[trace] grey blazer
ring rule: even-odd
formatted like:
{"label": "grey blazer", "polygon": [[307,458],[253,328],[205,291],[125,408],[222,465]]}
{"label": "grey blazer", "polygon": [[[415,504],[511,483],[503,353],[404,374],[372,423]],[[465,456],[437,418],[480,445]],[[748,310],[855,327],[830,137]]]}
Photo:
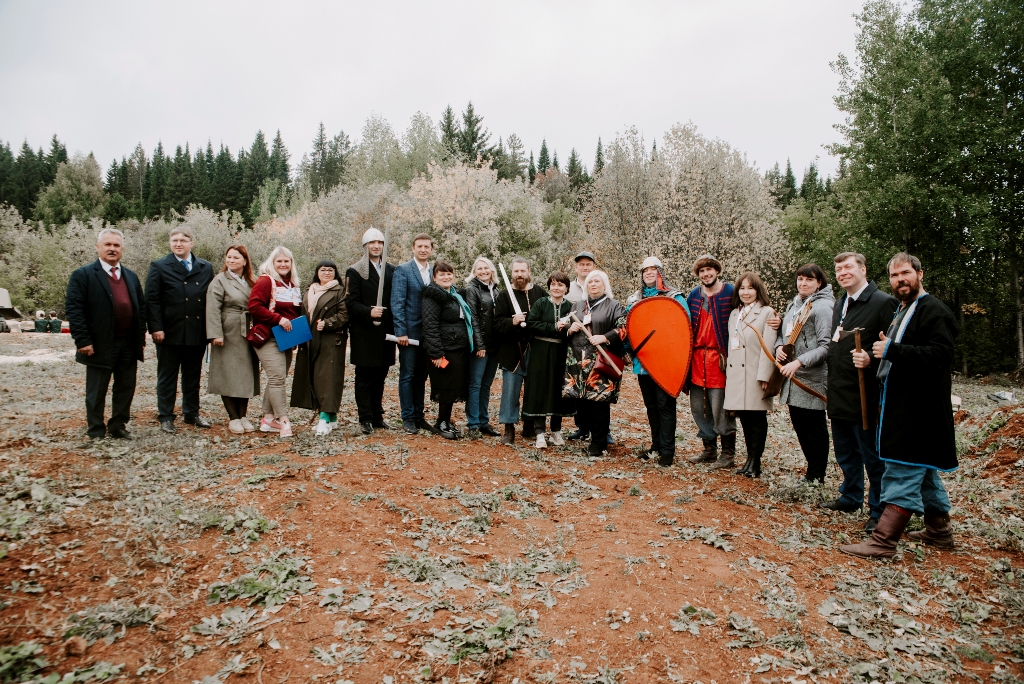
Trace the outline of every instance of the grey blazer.
{"label": "grey blazer", "polygon": [[[802,366],[796,373],[797,379],[823,394],[827,394],[827,369],[826,360],[830,337],[833,309],[835,301],[831,285],[827,285],[811,296],[812,306],[810,315],[795,343],[796,358],[801,361]],[[825,402],[785,380],[780,396],[780,403],[805,409],[826,410]],[[806,302],[798,294],[789,305],[787,309],[775,343],[776,347],[782,346],[788,339],[785,333],[795,321]]]}

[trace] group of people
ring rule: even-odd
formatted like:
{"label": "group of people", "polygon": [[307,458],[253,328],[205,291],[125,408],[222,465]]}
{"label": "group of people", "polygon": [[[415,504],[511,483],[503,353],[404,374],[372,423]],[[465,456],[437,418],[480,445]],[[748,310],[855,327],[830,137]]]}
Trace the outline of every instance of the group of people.
{"label": "group of people", "polygon": [[[838,301],[822,267],[807,263],[795,271],[796,295],[780,317],[771,306],[766,289],[757,273],[744,272],[732,284],[721,281],[722,263],[707,253],[692,266],[699,283],[687,295],[669,285],[658,257],[649,257],[637,267],[637,288],[622,305],[591,251],[575,255],[575,278],[554,270],[542,285],[534,282],[527,259],[512,259],[511,277],[480,255],[459,285],[453,264],[431,259],[435,242],[425,233],[412,238],[412,259],[398,266],[386,263],[384,234],[372,227],[362,236],[363,256],[342,276],[333,261],[320,261],[304,291],[291,251],[278,245],[255,272],[243,244],[228,246],[220,272],[192,253],[193,237],[186,227],[175,227],[170,234],[170,255],[151,263],[144,292],[136,275],[120,265],[124,236],[109,227],[98,234],[98,261],[77,270],[69,281],[66,310],[79,361],[87,366],[86,399],[89,438],[130,438],[126,427],[147,328],[157,348],[157,398],[160,429],[173,434],[179,373],[184,421],[203,429],[211,424],[198,411],[202,360],[209,344],[209,393],[222,395],[232,433],[259,430],[290,437],[289,406],[316,410],[316,435],[328,434],[336,423],[350,338],[359,425],[365,434],[387,429],[382,402],[386,378],[397,357],[402,428],[411,435],[423,430],[452,440],[464,436],[453,420],[453,404],[464,402],[468,437],[500,436],[503,444],[514,444],[517,424],[537,448],[589,439],[588,455],[600,457],[612,442],[609,408],[618,400],[624,364],[631,361],[647,413],[652,443],[640,456],[670,467],[675,457],[677,397],[660,386],[632,349],[626,324],[631,308],[651,296],[674,299],[685,313],[691,332],[685,392],[704,449],[687,460],[721,470],[735,467],[737,420],[743,429],[747,460],[734,474],[759,478],[775,396],[785,405],[807,462],[805,481],[824,482],[830,440],[844,477],[837,499],[822,505],[837,512],[862,509],[867,471],[870,539],[842,550],[866,557],[892,555],[912,512],[924,513],[926,530],[911,535],[925,542],[950,548],[949,501],[937,472],[957,468],[949,400],[956,321],[946,306],[923,291],[923,268],[916,257],[900,252],[887,264],[894,298],[868,280],[865,257],[849,251],[834,257],[835,280],[843,290]],[[277,343],[275,330],[290,332],[305,317],[311,339],[298,346],[290,401],[285,387],[294,351]],[[259,427],[248,422],[248,401],[260,393],[260,367],[267,376]],[[502,378],[497,430],[490,422],[490,389],[500,367]],[[438,411],[434,423],[425,418],[426,379]],[[112,416],[104,423],[105,395],[113,377]],[[576,430],[563,438],[563,419],[572,417]]]}

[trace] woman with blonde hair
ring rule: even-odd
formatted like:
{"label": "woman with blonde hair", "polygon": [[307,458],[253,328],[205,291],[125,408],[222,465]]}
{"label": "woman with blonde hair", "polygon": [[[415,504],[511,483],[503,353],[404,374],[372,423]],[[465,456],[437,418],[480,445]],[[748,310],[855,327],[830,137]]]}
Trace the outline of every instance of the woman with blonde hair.
{"label": "woman with blonde hair", "polygon": [[465,299],[471,309],[474,329],[480,332],[483,344],[470,356],[468,372],[469,381],[466,408],[468,433],[471,438],[483,435],[498,436],[498,432],[489,424],[489,405],[490,391],[498,366],[498,341],[494,336],[494,309],[497,295],[500,291],[497,272],[494,263],[485,256],[477,256],[470,274],[466,279]]}
{"label": "woman with blonde hair", "polygon": [[249,338],[267,375],[267,381],[263,404],[263,417],[260,427],[261,432],[279,433],[281,437],[292,437],[292,429],[287,414],[286,380],[292,357],[292,350],[280,351],[270,330],[279,324],[286,332],[292,329],[291,321],[301,316],[302,293],[292,251],[283,246],[277,246],[259,268],[259,276],[252,289],[248,305],[253,324]]}
{"label": "woman with blonde hair", "polygon": [[[621,379],[624,330],[626,311],[622,305],[614,299],[608,276],[603,271],[595,270],[588,274],[584,283],[585,297],[574,304],[570,315],[575,315],[567,332],[569,336],[569,354],[567,358],[566,383],[562,397],[577,399],[577,412],[582,414],[591,431],[591,442],[588,449],[588,456],[597,457],[607,450],[610,424],[610,405],[617,402]],[[618,374],[609,367],[605,358],[598,350],[599,346],[616,362]]]}
{"label": "woman with blonde hair", "polygon": [[221,395],[229,420],[229,430],[236,434],[255,431],[247,416],[249,399],[259,394],[259,362],[246,337],[248,332],[246,318],[254,278],[250,259],[245,245],[233,244],[226,249],[222,271],[214,277],[207,292],[206,313],[206,331],[211,343],[208,377],[208,390],[210,394]]}

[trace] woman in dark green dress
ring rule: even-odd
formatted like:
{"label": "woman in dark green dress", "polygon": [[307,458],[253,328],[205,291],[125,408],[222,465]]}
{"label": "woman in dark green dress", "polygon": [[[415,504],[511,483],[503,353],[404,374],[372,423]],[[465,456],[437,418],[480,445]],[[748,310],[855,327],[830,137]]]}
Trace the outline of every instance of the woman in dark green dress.
{"label": "woman in dark green dress", "polygon": [[550,415],[550,441],[557,446],[564,445],[561,429],[562,416],[575,415],[575,401],[563,399],[562,394],[567,354],[569,322],[567,318],[572,308],[572,302],[565,298],[570,286],[569,278],[562,271],[556,271],[549,276],[547,283],[549,296],[538,300],[530,310],[527,321],[532,337],[524,394],[523,415],[534,418],[537,433],[536,447],[542,449],[548,447],[545,435],[545,419]]}

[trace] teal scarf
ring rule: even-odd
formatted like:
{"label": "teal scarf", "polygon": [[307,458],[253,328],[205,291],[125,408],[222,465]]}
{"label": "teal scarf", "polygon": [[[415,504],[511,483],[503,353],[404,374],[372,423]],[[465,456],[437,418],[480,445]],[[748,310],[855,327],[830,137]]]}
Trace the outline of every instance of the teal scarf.
{"label": "teal scarf", "polygon": [[472,353],[475,351],[474,346],[472,320],[472,315],[471,310],[467,303],[454,285],[449,288],[448,292],[457,300],[462,310],[469,340],[470,352]]}

